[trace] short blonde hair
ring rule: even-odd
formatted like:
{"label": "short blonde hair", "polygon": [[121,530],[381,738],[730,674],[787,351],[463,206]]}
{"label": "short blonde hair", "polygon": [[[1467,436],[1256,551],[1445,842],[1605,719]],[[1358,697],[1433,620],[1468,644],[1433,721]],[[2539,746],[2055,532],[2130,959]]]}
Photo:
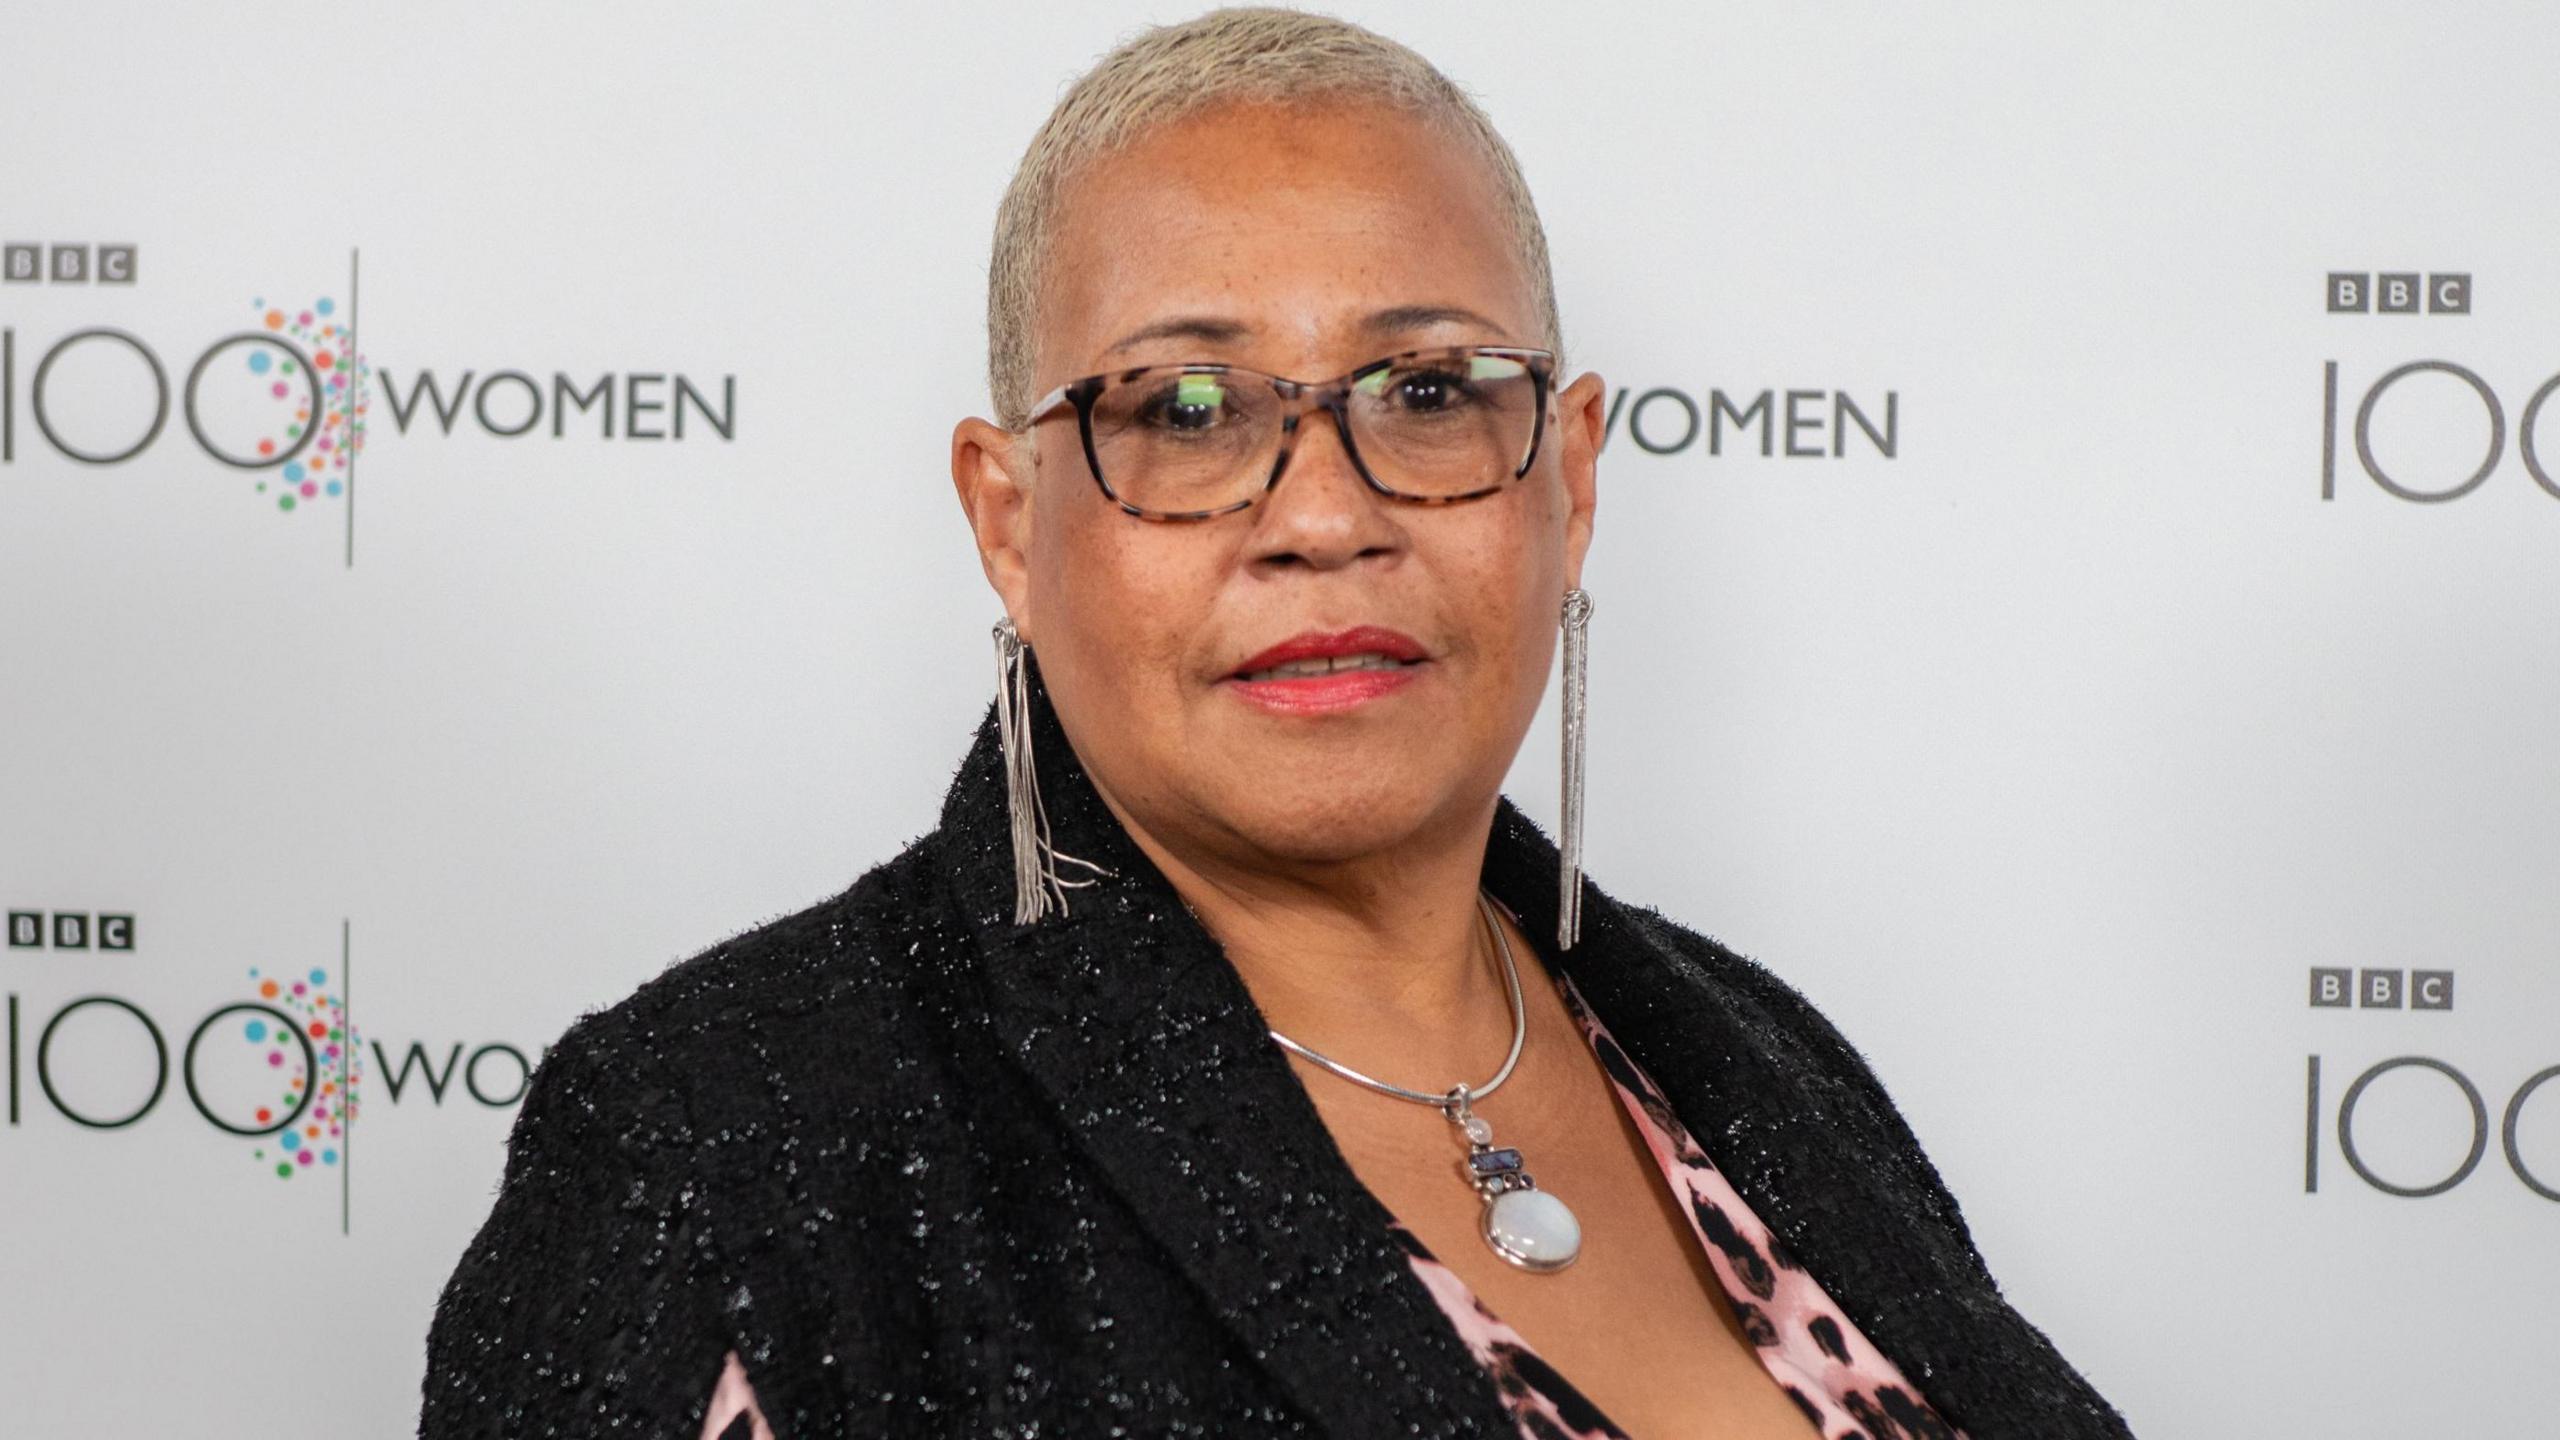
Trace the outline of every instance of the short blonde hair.
{"label": "short blonde hair", "polygon": [[1515,156],[1472,97],[1412,49],[1348,21],[1285,8],[1236,6],[1142,32],[1114,48],[1070,87],[1030,143],[998,208],[987,297],[988,379],[998,421],[1010,431],[1026,428],[1032,393],[1038,296],[1061,196],[1076,171],[1153,128],[1220,103],[1242,101],[1283,104],[1341,97],[1387,103],[1445,128],[1484,157],[1505,202],[1515,247],[1547,345],[1561,352],[1561,330],[1544,232]]}

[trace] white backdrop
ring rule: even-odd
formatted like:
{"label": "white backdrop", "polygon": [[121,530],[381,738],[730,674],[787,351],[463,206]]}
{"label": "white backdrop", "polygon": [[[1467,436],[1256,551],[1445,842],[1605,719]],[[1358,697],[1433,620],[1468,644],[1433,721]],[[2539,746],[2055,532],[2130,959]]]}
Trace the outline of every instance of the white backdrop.
{"label": "white backdrop", "polygon": [[[1597,878],[1770,962],[1866,1049],[1948,1176],[2009,1293],[2147,1436],[2539,1434],[2560,1397],[2560,1084],[2532,1085],[2560,1059],[2560,426],[2533,403],[2560,365],[2548,6],[1579,6],[1345,5],[1471,85],[1519,150],[1551,232],[1572,357],[1619,395],[1596,547],[1590,864]],[[44,3],[0,14],[0,243],[0,440],[0,977],[11,1040],[0,1154],[0,1431],[137,1436],[393,1435],[412,1429],[430,1305],[491,1195],[524,1056],[673,958],[831,892],[923,830],[989,693],[986,594],[946,484],[949,423],[982,410],[982,271],[995,198],[1059,86],[1131,26],[1190,8],[594,5],[474,13],[280,3],[197,8]],[[352,495],[343,422],[291,427],[306,380],[369,374]],[[2332,312],[2334,274],[2417,276],[2418,313]],[[2400,973],[2399,1005],[2312,1006],[2318,969]],[[1553,723],[1531,735],[1513,790],[1541,821],[1553,814]],[[309,1067],[283,1033],[319,1021]]]}

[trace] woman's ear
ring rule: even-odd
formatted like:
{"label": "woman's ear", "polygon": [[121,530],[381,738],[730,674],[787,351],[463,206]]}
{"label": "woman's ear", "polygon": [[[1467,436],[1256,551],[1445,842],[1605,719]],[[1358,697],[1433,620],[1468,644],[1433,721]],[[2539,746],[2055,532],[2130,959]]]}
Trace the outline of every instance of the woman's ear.
{"label": "woman's ear", "polygon": [[1008,431],[988,420],[974,417],[959,422],[952,436],[951,467],[956,493],[975,539],[985,575],[1026,644],[1036,632],[1030,606],[1028,559],[1033,524],[1033,473],[1036,468],[1036,449],[1028,436]]}
{"label": "woman's ear", "polygon": [[1592,538],[1596,506],[1596,458],[1606,438],[1606,384],[1596,372],[1586,372],[1558,395],[1558,449],[1562,482],[1567,504],[1565,560],[1568,586],[1580,586],[1583,562]]}

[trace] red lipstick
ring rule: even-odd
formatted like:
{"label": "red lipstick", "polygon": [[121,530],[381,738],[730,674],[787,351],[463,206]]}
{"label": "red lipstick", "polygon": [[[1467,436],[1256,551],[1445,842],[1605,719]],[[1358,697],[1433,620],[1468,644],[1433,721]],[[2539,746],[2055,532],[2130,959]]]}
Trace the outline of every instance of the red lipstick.
{"label": "red lipstick", "polygon": [[1336,632],[1303,632],[1251,656],[1235,668],[1225,682],[1246,701],[1279,713],[1307,715],[1341,712],[1378,699],[1410,684],[1429,657],[1423,647],[1409,636],[1383,627],[1361,626]]}

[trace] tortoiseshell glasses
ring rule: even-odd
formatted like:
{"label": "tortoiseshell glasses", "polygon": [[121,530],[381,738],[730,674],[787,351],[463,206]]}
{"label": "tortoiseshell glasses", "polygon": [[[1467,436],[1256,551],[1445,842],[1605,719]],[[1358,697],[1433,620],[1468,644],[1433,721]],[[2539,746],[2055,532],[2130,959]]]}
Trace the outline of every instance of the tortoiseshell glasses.
{"label": "tortoiseshell glasses", "polygon": [[1439,505],[1482,497],[1527,474],[1542,438],[1555,357],[1544,349],[1475,345],[1409,351],[1370,361],[1329,382],[1305,382],[1217,362],[1157,365],[1083,377],[1060,386],[1034,404],[1027,423],[1037,423],[1067,404],[1075,407],[1085,456],[1102,493],[1130,515],[1152,520],[1198,520],[1240,511],[1277,485],[1291,457],[1301,417],[1314,409],[1328,410],[1346,453],[1362,479],[1382,496]]}

